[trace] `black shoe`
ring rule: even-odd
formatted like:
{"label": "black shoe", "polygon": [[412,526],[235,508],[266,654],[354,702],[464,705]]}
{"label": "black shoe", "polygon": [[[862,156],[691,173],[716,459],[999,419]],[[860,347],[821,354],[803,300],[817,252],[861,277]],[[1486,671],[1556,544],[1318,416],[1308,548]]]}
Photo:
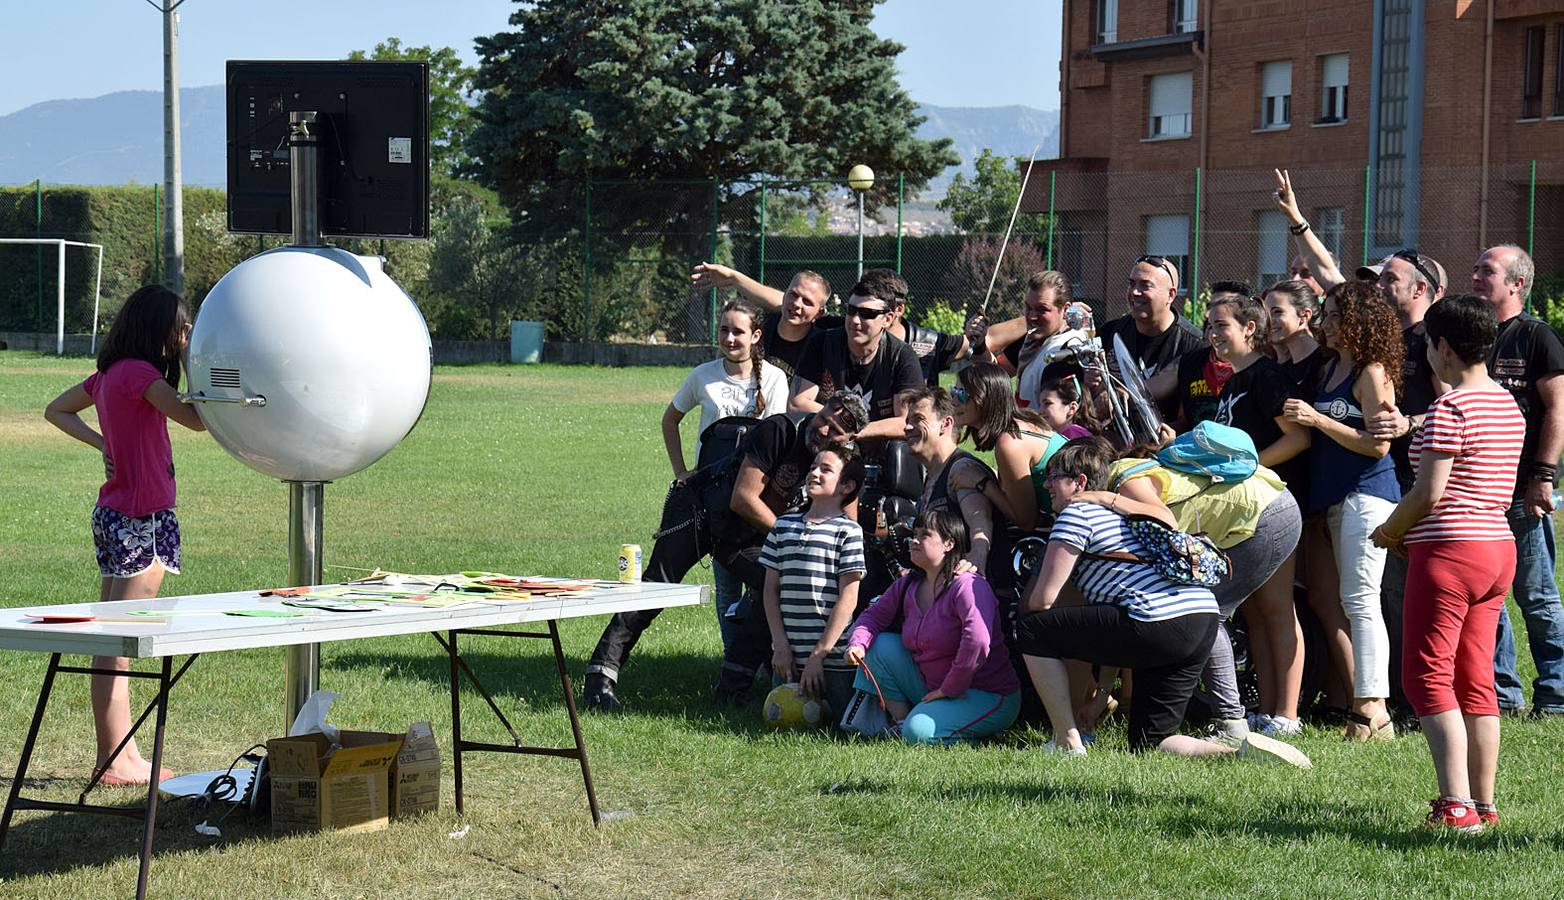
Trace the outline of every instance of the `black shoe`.
{"label": "black shoe", "polygon": [[1539,707],[1534,707],[1531,711],[1528,717],[1532,719],[1539,719],[1564,717],[1564,710],[1556,707],[1545,708]]}
{"label": "black shoe", "polygon": [[618,713],[625,711],[625,706],[617,696],[614,682],[600,675],[588,675],[584,686],[582,700],[584,708],[589,711],[612,713]]}
{"label": "black shoe", "polygon": [[751,693],[747,690],[730,689],[719,686],[714,690],[713,697],[714,703],[720,708],[741,708],[747,706],[751,700]]}
{"label": "black shoe", "polygon": [[1526,707],[1518,706],[1500,706],[1500,716],[1507,718],[1525,718],[1529,715]]}

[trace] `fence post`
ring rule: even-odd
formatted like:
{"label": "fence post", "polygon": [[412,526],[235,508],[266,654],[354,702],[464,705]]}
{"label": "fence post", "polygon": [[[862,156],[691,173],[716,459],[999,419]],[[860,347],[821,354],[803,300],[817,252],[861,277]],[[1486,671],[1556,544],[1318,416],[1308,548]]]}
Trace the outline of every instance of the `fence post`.
{"label": "fence post", "polygon": [[591,254],[590,244],[591,234],[591,181],[589,175],[586,180],[584,206],[583,257],[583,328],[581,341],[586,344],[590,339],[590,288]]}
{"label": "fence post", "polygon": [[1195,171],[1195,201],[1193,231],[1193,240],[1190,291],[1195,297],[1199,296],[1200,243],[1201,229],[1202,197],[1202,183],[1203,173],[1201,167],[1196,166]]}
{"label": "fence post", "polygon": [[1363,222],[1362,235],[1362,265],[1366,266],[1370,264],[1370,246],[1369,242],[1370,224],[1371,176],[1372,164],[1367,164],[1365,170],[1362,215]]}
{"label": "fence post", "polygon": [[1527,240],[1527,253],[1534,256],[1535,210],[1536,202],[1536,159],[1530,160]]}
{"label": "fence post", "polygon": [[162,257],[160,241],[161,223],[160,185],[153,184],[153,203],[154,225],[152,236],[153,244],[154,268],[154,282],[162,283]]}
{"label": "fence post", "polygon": [[758,265],[758,280],[764,285],[766,276],[766,240],[767,218],[767,184],[763,178],[760,185],[760,201],[758,251],[759,258]]}
{"label": "fence post", "polygon": [[[708,260],[715,262],[717,257],[717,246],[719,222],[719,193],[718,180],[714,175],[710,180],[710,203],[711,211],[710,248]],[[714,286],[708,292],[708,341],[712,344],[716,344],[717,330],[716,314],[717,306],[717,290]]]}
{"label": "fence post", "polygon": [[[39,245],[36,249],[35,254],[37,273],[36,283],[37,287],[37,299],[35,309],[35,323],[41,324],[42,320],[43,288],[43,246]],[[41,177],[35,180],[35,237],[42,237],[43,206],[41,188]]]}
{"label": "fence post", "polygon": [[1055,226],[1054,222],[1055,208],[1055,194],[1057,170],[1051,168],[1050,175],[1049,198],[1045,255],[1045,269],[1052,270],[1053,268]]}
{"label": "fence post", "polygon": [[895,267],[896,271],[899,275],[902,270],[903,240],[904,178],[904,173],[898,173],[897,231],[896,240],[896,262]]}

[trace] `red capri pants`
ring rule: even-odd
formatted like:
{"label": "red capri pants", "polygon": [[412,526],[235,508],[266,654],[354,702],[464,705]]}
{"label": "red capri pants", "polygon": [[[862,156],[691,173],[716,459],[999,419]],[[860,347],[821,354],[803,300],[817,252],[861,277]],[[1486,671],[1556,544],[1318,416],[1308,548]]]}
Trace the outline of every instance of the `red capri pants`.
{"label": "red capri pants", "polygon": [[1499,715],[1493,664],[1497,624],[1515,573],[1515,544],[1511,541],[1434,542],[1408,544],[1409,569],[1405,588],[1403,678],[1405,694],[1419,717],[1459,709],[1464,715]]}

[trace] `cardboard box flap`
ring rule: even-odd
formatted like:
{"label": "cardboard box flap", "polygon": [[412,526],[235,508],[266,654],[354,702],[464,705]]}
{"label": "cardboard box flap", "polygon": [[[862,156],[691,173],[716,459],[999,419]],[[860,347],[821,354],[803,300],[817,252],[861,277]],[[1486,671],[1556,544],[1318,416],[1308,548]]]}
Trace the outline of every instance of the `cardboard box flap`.
{"label": "cardboard box flap", "polygon": [[397,758],[398,764],[404,766],[422,762],[439,762],[439,748],[432,731],[431,725],[425,722],[411,724],[403,742]]}
{"label": "cardboard box flap", "polygon": [[341,732],[340,736],[343,746],[335,750],[327,757],[322,777],[333,777],[341,775],[387,770],[395,760],[401,745],[401,736],[367,733]]}
{"label": "cardboard box flap", "polygon": [[325,735],[315,733],[292,737],[274,739],[268,742],[269,767],[274,775],[309,777],[317,777],[321,774],[322,760],[331,747]]}

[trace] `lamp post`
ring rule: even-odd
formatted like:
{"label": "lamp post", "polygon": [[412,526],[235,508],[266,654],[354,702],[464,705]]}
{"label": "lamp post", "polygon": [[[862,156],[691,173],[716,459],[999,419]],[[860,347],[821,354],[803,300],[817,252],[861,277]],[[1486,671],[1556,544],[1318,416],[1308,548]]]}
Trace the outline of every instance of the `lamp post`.
{"label": "lamp post", "polygon": [[861,163],[852,167],[848,174],[848,185],[856,193],[858,210],[857,221],[858,246],[857,261],[857,272],[860,279],[863,273],[864,251],[863,238],[864,194],[874,184],[874,171],[868,166]]}

